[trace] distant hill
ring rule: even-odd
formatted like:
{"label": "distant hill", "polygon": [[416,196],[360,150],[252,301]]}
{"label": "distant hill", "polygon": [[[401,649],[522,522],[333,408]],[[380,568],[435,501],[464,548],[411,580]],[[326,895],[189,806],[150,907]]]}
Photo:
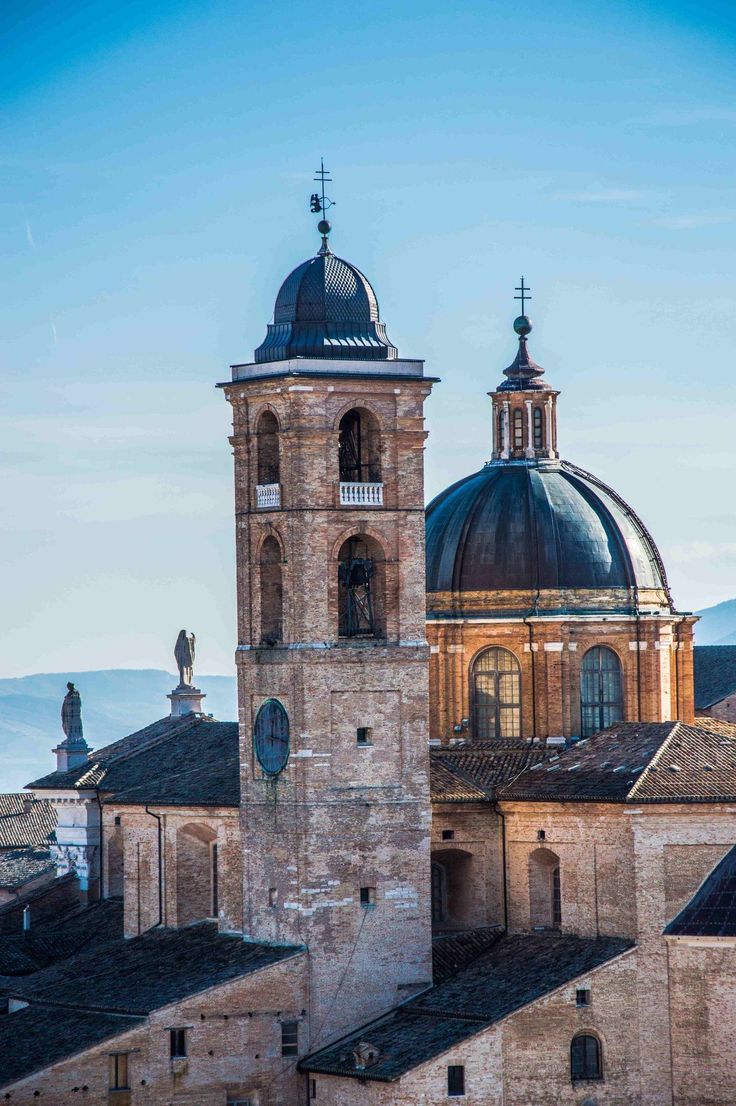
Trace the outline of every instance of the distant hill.
{"label": "distant hill", "polygon": [[736,645],[736,599],[731,599],[705,609],[695,612],[702,619],[695,625],[695,639],[697,645]]}
{"label": "distant hill", "polygon": [[[89,745],[97,749],[169,714],[170,705],[166,696],[178,682],[178,677],[161,670],[111,670],[30,675],[14,679],[0,679],[0,792],[17,791],[30,781],[52,770],[56,762],[51,750],[63,737],[60,720],[60,709],[68,681],[74,682],[81,694],[84,734]],[[196,676],[197,685],[207,694],[203,709],[222,720],[236,720],[237,714],[235,677],[223,676]]]}

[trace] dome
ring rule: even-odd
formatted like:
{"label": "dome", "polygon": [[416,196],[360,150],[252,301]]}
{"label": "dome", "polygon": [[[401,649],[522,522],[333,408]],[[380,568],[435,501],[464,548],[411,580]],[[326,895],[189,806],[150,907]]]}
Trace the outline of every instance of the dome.
{"label": "dome", "polygon": [[637,516],[611,489],[570,463],[554,461],[537,464],[513,463],[489,463],[479,472],[460,480],[435,498],[426,511],[427,592],[461,592],[560,589],[627,589],[622,601],[626,609],[632,608],[632,588],[661,590],[664,594],[662,601],[670,605],[664,568],[654,542]]}
{"label": "dome", "polygon": [[398,353],[386,335],[385,326],[380,321],[377,298],[368,280],[354,265],[333,255],[325,245],[318,255],[300,264],[284,281],[277,295],[273,323],[269,325],[266,339],[255,352],[256,363],[300,357],[317,358],[346,358],[364,360],[394,360]]}

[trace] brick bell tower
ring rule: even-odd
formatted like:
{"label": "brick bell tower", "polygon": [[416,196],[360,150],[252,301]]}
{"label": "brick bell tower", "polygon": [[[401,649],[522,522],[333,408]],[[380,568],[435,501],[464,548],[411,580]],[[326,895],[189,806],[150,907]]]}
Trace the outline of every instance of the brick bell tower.
{"label": "brick bell tower", "polygon": [[308,1040],[299,1041],[304,1052],[402,1001],[431,980],[428,721],[428,648],[425,637],[423,405],[433,381],[423,375],[423,361],[402,359],[386,334],[372,286],[355,266],[334,256],[328,243],[329,223],[320,220],[321,250],[287,276],[277,296],[273,321],[253,363],[232,366],[232,382],[222,385],[233,408],[236,514],[238,622],[237,660],[241,751],[244,931],[252,940],[305,944],[309,954],[311,1003]]}

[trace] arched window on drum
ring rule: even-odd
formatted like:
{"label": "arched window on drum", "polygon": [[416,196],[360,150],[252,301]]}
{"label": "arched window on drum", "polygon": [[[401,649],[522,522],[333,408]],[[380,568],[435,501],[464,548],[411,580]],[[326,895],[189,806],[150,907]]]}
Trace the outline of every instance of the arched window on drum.
{"label": "arched window on drum", "polygon": [[586,651],[581,666],[581,736],[586,737],[623,719],[624,715],[623,702],[623,685],[621,661],[613,650],[605,646],[596,646]]}
{"label": "arched window on drum", "polygon": [[481,741],[521,737],[521,683],[519,662],[510,651],[497,647],[492,647],[482,652],[475,660],[472,671],[473,727],[474,740]]}

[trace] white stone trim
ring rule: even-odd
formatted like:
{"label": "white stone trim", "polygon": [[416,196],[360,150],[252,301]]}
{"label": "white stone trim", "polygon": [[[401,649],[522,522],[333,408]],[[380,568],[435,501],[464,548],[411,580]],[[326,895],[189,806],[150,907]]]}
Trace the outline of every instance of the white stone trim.
{"label": "white stone trim", "polygon": [[564,647],[563,642],[544,642],[544,652],[562,652]]}

